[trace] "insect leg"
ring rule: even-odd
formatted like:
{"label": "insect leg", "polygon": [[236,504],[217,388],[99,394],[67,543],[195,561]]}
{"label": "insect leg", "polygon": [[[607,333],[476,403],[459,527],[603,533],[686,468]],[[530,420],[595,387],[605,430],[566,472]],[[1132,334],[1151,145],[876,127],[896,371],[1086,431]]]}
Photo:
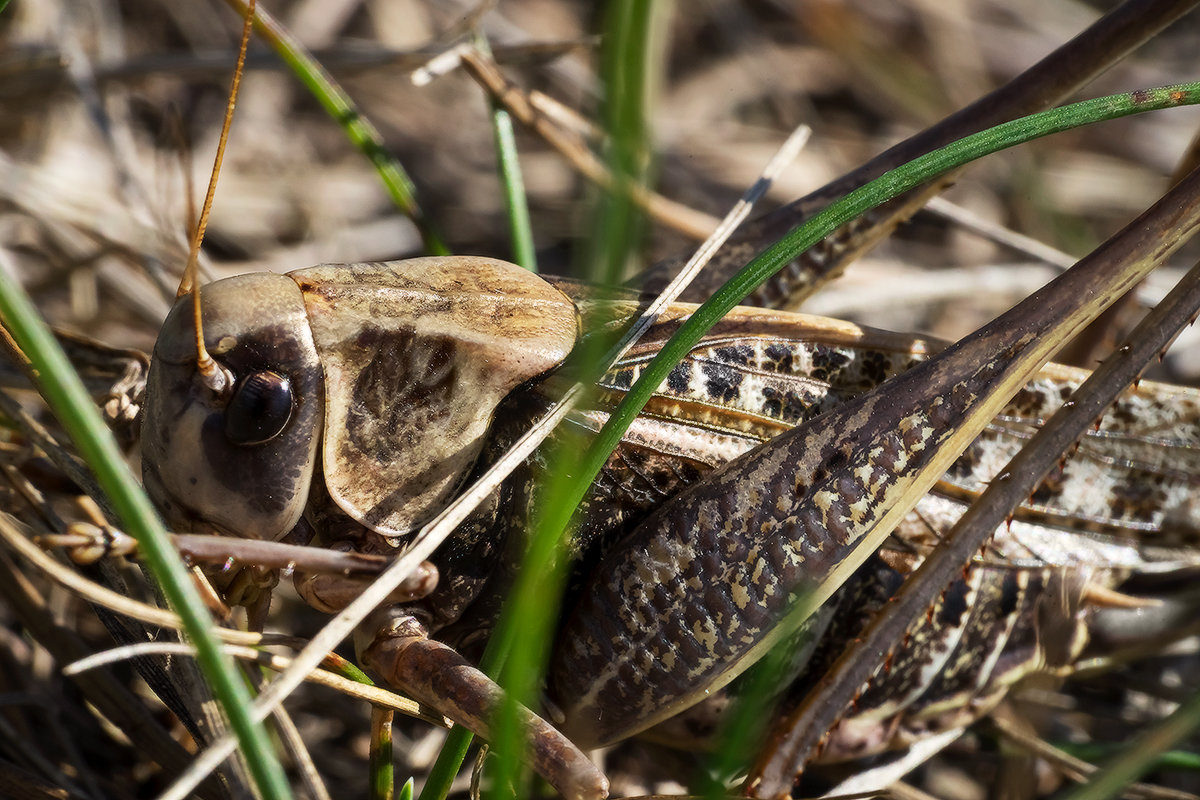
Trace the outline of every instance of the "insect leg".
{"label": "insect leg", "polygon": [[[503,690],[451,647],[430,639],[424,626],[415,618],[402,612],[386,612],[363,629],[379,631],[361,650],[361,659],[390,683],[486,739],[491,739],[491,721],[504,699]],[[528,750],[533,767],[568,800],[601,800],[608,795],[608,781],[587,756],[549,723],[527,709],[521,709],[522,722],[527,732]]]}

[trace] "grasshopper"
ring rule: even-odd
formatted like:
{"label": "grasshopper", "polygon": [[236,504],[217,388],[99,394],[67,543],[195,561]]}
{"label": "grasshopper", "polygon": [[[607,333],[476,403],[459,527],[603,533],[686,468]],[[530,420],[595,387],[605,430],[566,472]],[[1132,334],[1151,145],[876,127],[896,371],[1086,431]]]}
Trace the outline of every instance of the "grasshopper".
{"label": "grasshopper", "polygon": [[[553,393],[555,376],[541,377],[571,348],[566,333],[584,294],[565,298],[517,280],[502,266],[454,262],[445,281],[469,284],[467,294],[529,300],[538,311],[512,309],[555,331],[552,345],[515,336],[509,328],[483,332],[469,326],[418,334],[397,322],[383,339],[409,355],[410,366],[432,368],[413,393],[448,396],[450,386],[480,390],[462,421],[459,408],[421,407],[422,421],[388,407],[388,389],[411,377],[367,355],[384,345],[358,326],[363,315],[399,319],[362,296],[368,288],[376,295],[412,286],[408,266],[388,264],[345,270],[319,269],[284,279],[302,293],[302,310],[281,301],[267,282],[232,285],[226,301],[219,286],[206,289],[209,349],[236,375],[233,387],[214,410],[195,405],[190,377],[174,381],[168,373],[189,368],[178,323],[168,323],[157,347],[146,421],[147,485],[168,516],[180,526],[275,538],[286,536],[387,553],[462,483],[522,419],[521,407]],[[1099,436],[1021,511],[1012,536],[1001,530],[990,556],[1005,566],[982,563],[941,599],[926,628],[911,631],[913,643],[984,638],[971,657],[979,663],[988,644],[993,667],[969,680],[936,682],[919,662],[931,652],[914,643],[874,685],[825,744],[824,759],[842,759],[919,739],[927,727],[959,727],[989,709],[1022,674],[1068,663],[1080,652],[1088,609],[1119,574],[1156,564],[1187,565],[1186,551],[1132,545],[1118,537],[1086,541],[1057,532],[1054,519],[1114,530],[1156,531],[1179,521],[1190,486],[1185,430],[1196,400],[1187,392],[1143,384],[1104,425],[1108,431],[1140,407],[1166,409],[1174,459],[1164,465],[1122,458],[1106,479],[1115,487],[1131,486],[1152,472],[1162,485],[1160,502],[1140,506],[1118,493],[1108,507],[1062,505],[1059,484],[1078,481]],[[672,415],[652,413],[612,460],[604,482],[596,487],[578,549],[585,561],[613,549],[642,516],[689,481],[822,411],[831,410],[925,359],[937,344],[847,328],[834,322],[740,311],[722,331],[711,335],[661,394]],[[403,675],[408,668],[394,644],[421,640],[436,629],[468,653],[489,624],[489,599],[503,590],[507,543],[521,532],[505,515],[525,501],[519,477],[434,558],[442,577],[427,597],[407,600],[380,639],[367,634],[363,652],[384,674]],[[984,440],[955,462],[940,490],[906,519],[901,549],[864,568],[810,631],[822,644],[797,670],[816,669],[912,565],[912,550],[946,530],[960,502],[994,477],[980,461],[995,450]],[[659,720],[694,731],[713,722],[674,713],[699,693],[718,689],[716,679],[685,690],[678,702],[659,695],[647,705],[599,703],[607,729],[592,724],[571,700],[579,674],[563,655],[550,686],[567,733],[586,744],[610,741]],[[998,417],[990,437],[1011,448],[1080,379],[1052,368]],[[451,379],[481,367],[459,353],[462,344],[488,338],[521,339],[530,354],[512,368],[456,385]],[[299,366],[283,366],[269,327],[295,335],[323,303],[329,312],[350,303],[355,312],[313,331]],[[457,438],[401,452],[379,436],[403,429],[411,439],[440,433],[428,421],[446,413]],[[300,578],[298,589],[318,607],[336,609],[355,588]],[[264,475],[293,482],[275,486],[231,504],[230,490]],[[603,383],[611,393],[620,392],[644,352],[617,367]],[[978,596],[983,611],[1005,609],[988,620],[953,612]],[[436,706],[440,702],[413,677],[397,681]],[[572,424],[587,429],[605,414],[602,407],[577,415]],[[1065,629],[1056,652],[1047,651],[1042,631]],[[481,271],[496,270],[501,288],[474,285]],[[498,576],[458,568],[497,559]],[[558,784],[573,795],[591,778],[572,775]],[[478,307],[466,304],[459,323],[487,317]],[[235,310],[238,295],[256,300],[247,314]],[[1063,568],[1060,552],[1087,565],[1079,570]],[[1054,615],[1043,597],[1063,598],[1062,613]],[[485,439],[489,416],[498,404],[503,412]],[[198,488],[210,477],[224,483],[216,492]],[[1147,434],[1136,427],[1127,437],[1131,448]],[[758,351],[743,342],[767,331]],[[451,306],[454,292],[440,287],[436,295]],[[219,456],[223,436],[238,454]],[[748,391],[764,374],[779,381]],[[606,617],[582,615],[583,624],[604,624]],[[243,458],[270,450],[282,456]]]}
{"label": "grasshopper", "polygon": [[[234,375],[230,394],[211,396],[195,382],[189,306],[181,302],[161,332],[148,381],[143,437],[146,488],[175,529],[319,543],[377,553],[395,548],[460,485],[480,453],[497,448],[554,394],[555,377],[542,377],[574,344],[575,306],[552,286],[500,261],[462,258],[312,268],[293,273],[228,279],[203,290],[208,350]],[[609,743],[662,722],[660,738],[682,728],[701,741],[712,734],[724,696],[688,711],[729,677],[669,692],[707,658],[695,643],[717,642],[723,606],[770,610],[744,570],[772,570],[754,555],[772,542],[742,534],[705,545],[707,573],[670,579],[671,545],[645,533],[657,520],[682,521],[700,540],[722,524],[720,515],[697,527],[670,500],[686,485],[702,503],[775,505],[765,497],[723,496],[707,487],[712,469],[731,462],[747,475],[772,454],[772,437],[798,424],[817,431],[824,418],[925,359],[940,345],[805,316],[748,309],[736,311],[697,347],[659,391],[659,400],[610,461],[592,493],[574,550],[584,565],[606,558],[576,589],[579,607],[562,634],[569,638],[552,665],[550,692],[565,733],[585,747]],[[1145,383],[1125,396],[1100,424],[1106,448],[1136,447],[1153,430],[1171,430],[1166,457],[1114,459],[1088,441],[993,540],[990,559],[952,587],[826,744],[821,757],[838,761],[912,743],[930,731],[960,728],[994,706],[1020,677],[1069,665],[1084,647],[1088,617],[1124,575],[1146,568],[1180,569],[1196,562],[1190,551],[1129,540],[1119,532],[1195,529],[1186,516],[1195,475],[1191,446],[1200,397],[1190,390]],[[413,647],[432,633],[468,652],[489,629],[515,542],[519,543],[538,466],[533,464],[497,492],[431,560],[441,578],[427,597],[411,598],[377,617],[359,645],[367,661],[399,687],[455,719],[487,730],[483,711],[496,699],[472,683],[439,697],[431,688],[450,679],[420,671],[467,663],[436,645],[436,659]],[[1069,397],[1081,373],[1051,366],[1023,390],[905,521],[900,539],[916,551],[942,532],[1030,428]],[[869,565],[812,626],[828,630],[820,646],[828,658],[886,598],[911,565],[912,552],[901,551]],[[669,623],[638,616],[642,668],[663,673],[657,685],[633,684],[602,666],[630,645],[608,615],[595,613],[610,590],[629,590],[638,582],[668,603],[686,602]],[[541,737],[555,737],[534,762],[567,796],[599,797],[604,785],[548,726],[531,719]],[[600,385],[619,393],[689,307],[679,305]],[[313,605],[332,612],[352,585],[320,591],[300,572],[296,587]],[[1087,539],[1050,521],[1088,518],[1097,538]],[[1121,487],[1154,487],[1155,501],[1135,505]],[[1082,499],[1072,484],[1093,485],[1106,480],[1109,492]],[[603,412],[578,412],[572,423],[586,430]],[[808,533],[814,559],[826,548],[815,530]],[[629,311],[585,312],[585,320]],[[1137,407],[1144,424],[1125,427]]]}

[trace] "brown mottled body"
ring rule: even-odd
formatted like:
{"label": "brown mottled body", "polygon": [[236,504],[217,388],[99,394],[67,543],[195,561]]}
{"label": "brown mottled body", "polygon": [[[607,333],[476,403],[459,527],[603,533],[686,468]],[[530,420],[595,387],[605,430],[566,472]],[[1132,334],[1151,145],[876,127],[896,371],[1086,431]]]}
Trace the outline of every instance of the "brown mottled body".
{"label": "brown mottled body", "polygon": [[[930,469],[976,399],[984,395],[1007,363],[1011,343],[990,354],[974,353],[975,368],[954,380],[930,372],[944,367],[932,360],[892,380],[887,395],[875,390],[820,417],[821,426],[802,425],[777,437],[770,447],[755,449],[710,475],[703,485],[687,490],[646,522],[647,535],[626,539],[621,550],[611,552],[564,629],[550,675],[571,737],[595,746],[622,738],[694,704],[707,692],[725,685],[829,597],[840,576],[860,566],[849,554],[861,537],[895,513],[909,478]],[[950,387],[927,403],[918,402],[923,385]]]}
{"label": "brown mottled body", "polygon": [[[985,345],[960,346],[954,360],[929,361],[944,345],[803,315],[738,308],[704,338],[674,371],[607,464],[584,505],[574,592],[577,606],[560,634],[549,687],[566,735],[586,746],[614,741],[686,712],[691,726],[716,693],[777,641],[792,638],[800,615],[820,606],[864,560],[847,554],[877,524],[898,522],[905,549],[863,568],[810,629],[821,636],[813,666],[846,639],[1002,464],[1004,457],[1078,384],[1079,373],[1048,367],[1008,404],[976,410],[1008,373],[1009,355],[1032,336],[1017,329]],[[244,533],[272,539],[289,534],[371,552],[389,552],[447,499],[475,466],[476,457],[493,458],[561,387],[559,377],[535,379],[566,356],[576,327],[576,308],[552,287],[509,266],[479,258],[458,271],[445,262],[318,268],[261,280],[283,282],[274,320],[206,289],[206,338],[238,377],[272,371],[312,395],[294,396],[278,438],[219,450],[220,416],[232,397],[198,398],[169,324],[159,342],[148,402],[147,485],[175,526],[235,531],[238,515],[257,521]],[[1195,563],[1172,539],[1149,547],[1121,536],[1171,530],[1181,540],[1192,528],[1186,496],[1195,482],[1196,394],[1147,384],[1126,394],[1074,457],[1038,491],[989,551],[1014,567],[977,567],[948,593],[831,735],[822,757],[837,760],[908,743],[932,728],[965,725],[989,709],[1021,676],[1074,659],[1086,630],[1085,589],[1093,579],[1109,585],[1149,561]],[[431,676],[428,663],[451,655],[424,635],[427,629],[467,651],[477,651],[503,596],[540,466],[537,457],[487,501],[433,557],[437,578],[394,614],[419,633],[388,632],[363,648],[368,662],[418,696],[481,732],[498,694],[466,666]],[[598,406],[573,412],[571,427],[591,431],[691,307],[680,304],[603,380]],[[571,796],[598,797],[598,782],[565,738],[536,735],[538,768]],[[273,459],[288,466],[292,502],[247,491],[253,471],[269,469]],[[971,415],[990,424],[956,461],[941,448]],[[1109,492],[1081,496],[1075,487],[1094,471],[1107,476],[1111,487],[1148,486],[1141,496]],[[591,324],[627,316],[633,304],[601,307],[577,293],[582,315]],[[317,605],[331,610],[345,599],[339,587],[309,582],[299,588]],[[937,485],[907,517],[898,502],[916,480]],[[1061,629],[1063,646],[1051,654],[1039,632]],[[230,288],[258,303],[256,278]],[[798,654],[798,692],[813,671]],[[1085,562],[1082,570],[1063,574],[1052,567],[1072,560]],[[174,463],[166,456],[179,448],[200,458]],[[487,431],[497,406],[505,417]],[[199,507],[221,497],[217,512]]]}
{"label": "brown mottled body", "polygon": [[[743,453],[778,430],[804,423],[832,407],[817,430],[803,428],[743,457],[652,516],[646,527],[660,526],[655,536],[629,537],[627,555],[610,553],[560,638],[553,683],[557,702],[567,709],[567,730],[584,742],[610,741],[672,715],[736,675],[747,652],[778,633],[781,620],[804,590],[840,566],[849,532],[866,529],[871,514],[890,506],[881,494],[896,476],[919,465],[922,451],[950,432],[954,420],[938,418],[936,404],[930,413],[889,414],[912,405],[896,400],[897,382],[892,382],[885,402],[844,413],[840,404],[919,363],[941,345],[801,316],[778,315],[791,325],[773,328],[772,314],[744,311],[760,325],[756,333],[735,312],[710,334],[676,370],[646,412],[664,418],[666,428],[691,426],[692,454]],[[1098,494],[1083,498],[1054,495],[1019,512],[1042,524],[1018,522],[1012,531],[1002,531],[993,553],[1023,564],[1089,563],[1134,570],[1146,557],[1171,559],[1166,550],[1152,555],[1118,536],[1127,530],[1126,515]],[[916,544],[930,542],[929,518],[947,531],[966,502],[965,481],[975,489],[993,479],[1005,458],[979,459],[979,451],[1021,445],[1023,429],[1051,411],[1081,378],[1080,372],[1051,366],[1004,410],[993,427],[961,457],[903,525]],[[1178,514],[1195,479],[1168,465],[1195,457],[1190,441],[1195,435],[1195,392],[1148,385],[1126,394],[1065,468],[1098,456],[1103,444],[1136,446],[1147,430],[1120,427],[1136,406],[1147,429],[1169,429],[1179,437],[1160,449],[1157,465],[1141,464],[1143,486],[1163,488],[1155,520]],[[1088,539],[1044,527],[1047,516],[1085,516],[1106,535]],[[646,355],[634,352],[601,383],[613,388],[630,385]],[[649,449],[662,446],[634,428],[626,447]],[[630,456],[621,453],[609,462],[618,475]],[[1118,477],[1130,464],[1104,462]],[[861,431],[864,419],[872,420],[861,440],[843,433]],[[804,515],[796,513],[804,494],[813,499]],[[783,537],[757,535],[768,524]],[[658,336],[667,336],[674,325],[666,322]],[[790,468],[797,477],[778,483]],[[1031,395],[1044,402],[1032,408]]]}

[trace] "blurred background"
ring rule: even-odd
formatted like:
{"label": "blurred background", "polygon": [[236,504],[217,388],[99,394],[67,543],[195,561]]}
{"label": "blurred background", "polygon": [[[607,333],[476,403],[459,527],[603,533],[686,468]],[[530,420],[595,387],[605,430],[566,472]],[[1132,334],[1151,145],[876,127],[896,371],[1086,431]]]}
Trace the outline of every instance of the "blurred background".
{"label": "blurred background", "polygon": [[[188,203],[184,171],[199,198],[207,181],[239,30],[237,18],[220,2],[48,0],[13,4],[0,19],[0,237],[54,322],[146,348],[165,307],[160,285],[170,284],[181,268]],[[720,216],[751,182],[789,131],[803,122],[815,131],[808,147],[777,182],[761,210],[794,199],[1000,84],[1082,29],[1113,3],[965,0],[882,3],[821,0],[730,2],[707,0],[674,7],[653,124],[658,191],[698,211]],[[460,69],[416,88],[411,72],[461,38],[477,4],[447,0],[311,0],[266,4],[337,76],[414,178],[422,207],[455,252],[507,256],[509,249],[484,94]],[[262,42],[255,40],[206,244],[207,260],[217,274],[407,256],[421,252],[415,230],[396,213],[366,161]],[[1187,109],[1110,123],[1036,142],[970,167],[946,198],[987,223],[1010,227],[1077,258],[1161,194],[1197,129],[1198,113]],[[1053,272],[1045,265],[925,211],[810,308],[884,327],[958,336],[1042,283]],[[479,16],[508,78],[592,119],[596,105],[596,4],[542,0],[505,0]],[[517,131],[543,271],[562,274],[573,269],[577,242],[589,232],[587,182],[534,134]],[[1184,80],[1193,74],[1200,22],[1186,18],[1086,89],[1083,97]],[[658,225],[645,243],[644,262],[689,250],[690,239]]]}
{"label": "blurred background", "polygon": [[[115,345],[149,349],[185,262],[189,214],[206,185],[242,23],[217,0],[16,0],[0,14],[0,242],[10,267],[54,324]],[[760,205],[764,211],[803,195],[1004,82],[1077,33],[1115,3],[1068,0],[697,0],[673,5],[652,123],[657,191],[697,211],[719,217],[750,184],[793,127],[808,124],[813,138]],[[1062,261],[1085,254],[1163,194],[1200,127],[1200,111],[1184,109],[1112,122],[1039,141],[970,166],[936,209],[922,212],[805,308],[878,327],[960,337],[1045,283],[1059,267],[970,229],[992,226],[1019,232],[1061,252]],[[416,87],[411,74],[454,44],[478,21],[508,79],[592,120],[602,91],[596,79],[598,4],[560,0],[503,0],[487,5],[449,0],[267,0],[266,5],[344,86],[411,174],[424,212],[455,252],[507,257],[510,251],[484,93],[460,70]],[[261,41],[254,41],[204,250],[210,276],[419,255],[422,243],[413,225],[395,210],[366,160]],[[542,271],[569,274],[590,231],[588,182],[536,134],[517,129]],[[296,701],[295,716],[323,771],[351,797],[362,794],[366,711],[312,692]],[[1103,76],[1081,98],[1192,79],[1200,46],[1200,18],[1192,14]],[[120,734],[65,707],[56,711],[66,732],[77,722],[94,735],[78,763],[110,765],[104,797],[148,797],[155,769],[125,747]],[[35,644],[7,626],[0,663],[0,692],[31,693],[47,704],[62,681]],[[62,741],[24,733],[30,718],[0,712],[0,754],[24,748],[53,763],[64,757]],[[952,763],[922,777],[926,789],[945,797],[987,797],[988,780]],[[670,789],[675,756],[632,756],[627,787]],[[669,226],[655,224],[640,251],[642,264],[689,251],[693,240]],[[1187,331],[1159,374],[1186,384],[1200,379],[1200,351]],[[399,732],[397,750],[415,771],[427,765],[440,734],[415,726]],[[1193,246],[1139,291],[1139,301],[1153,302],[1199,251]],[[297,636],[320,621],[294,608]],[[103,637],[93,622],[78,622],[85,636]],[[969,227],[946,215],[967,215]]]}

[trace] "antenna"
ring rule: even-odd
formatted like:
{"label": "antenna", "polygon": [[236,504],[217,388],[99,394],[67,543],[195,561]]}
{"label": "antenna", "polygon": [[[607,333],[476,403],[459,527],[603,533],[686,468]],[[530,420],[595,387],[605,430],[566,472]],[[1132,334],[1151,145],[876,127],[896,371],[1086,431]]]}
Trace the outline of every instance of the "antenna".
{"label": "antenna", "polygon": [[221,393],[229,387],[231,380],[227,372],[212,359],[204,344],[199,283],[196,278],[200,247],[203,241],[221,167],[243,72],[246,53],[255,15],[255,0],[249,0],[246,6],[241,42],[215,158],[204,202],[192,237],[187,264],[176,297],[191,291],[193,298],[193,314],[196,337],[197,369],[202,380],[214,393]]}

